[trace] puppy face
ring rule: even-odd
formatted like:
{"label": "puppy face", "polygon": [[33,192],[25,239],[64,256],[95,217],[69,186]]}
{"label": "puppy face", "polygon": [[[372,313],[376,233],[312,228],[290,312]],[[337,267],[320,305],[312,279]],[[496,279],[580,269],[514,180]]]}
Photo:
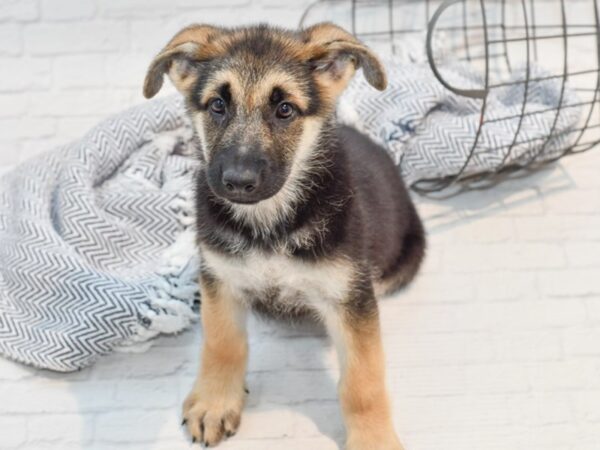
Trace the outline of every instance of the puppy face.
{"label": "puppy face", "polygon": [[177,34],[151,64],[145,81],[144,92],[146,97],[153,97],[162,86],[163,74],[167,73],[180,92],[185,96],[194,125],[202,142],[208,183],[215,194],[234,204],[255,204],[279,195],[290,195],[297,188],[298,181],[318,155],[318,140],[324,124],[334,112],[336,101],[358,67],[362,67],[368,81],[379,90],[386,86],[385,74],[379,61],[368,49],[347,32],[332,24],[321,24],[298,32],[292,32],[261,26],[237,29],[224,29],[201,25],[186,28]]}

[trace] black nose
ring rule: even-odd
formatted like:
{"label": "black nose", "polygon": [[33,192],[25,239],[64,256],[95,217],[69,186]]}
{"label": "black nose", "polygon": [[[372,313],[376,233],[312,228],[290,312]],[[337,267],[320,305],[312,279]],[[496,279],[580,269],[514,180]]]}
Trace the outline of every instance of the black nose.
{"label": "black nose", "polygon": [[247,194],[251,193],[257,189],[260,183],[260,174],[258,170],[247,168],[241,170],[232,168],[228,168],[223,171],[222,178],[222,182],[227,192],[234,194]]}

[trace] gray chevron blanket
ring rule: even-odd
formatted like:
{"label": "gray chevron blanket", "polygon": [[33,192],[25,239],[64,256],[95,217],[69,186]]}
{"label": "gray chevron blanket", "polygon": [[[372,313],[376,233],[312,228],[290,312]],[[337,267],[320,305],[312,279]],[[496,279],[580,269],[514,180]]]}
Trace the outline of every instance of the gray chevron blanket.
{"label": "gray chevron blanket", "polygon": [[191,154],[194,150],[191,129],[185,122],[182,101],[174,98],[149,103],[119,115],[97,126],[81,140],[25,163],[0,179],[0,353],[20,362],[58,371],[73,371],[90,364],[99,356],[118,346],[122,348],[145,341],[159,333],[173,333],[183,330],[195,317],[197,260],[192,226],[190,180],[195,167]]}
{"label": "gray chevron blanket", "polygon": [[[80,140],[24,164],[0,178],[0,353],[14,360],[60,372],[80,369],[112,349],[145,349],[150,339],[160,333],[177,333],[195,320],[198,301],[196,279],[199,263],[194,241],[191,190],[191,179],[196,166],[192,154],[197,148],[179,96],[147,103],[101,123]],[[359,127],[387,147],[409,182],[453,174],[462,163],[475,135],[480,105],[476,101],[460,98],[444,90],[424,65],[390,64],[390,89],[378,94],[359,76],[342,100],[339,111],[340,118]],[[555,115],[540,113],[522,123],[522,136],[533,139],[508,157],[517,159],[533,151],[543,151],[542,158],[549,158],[563,144],[560,135],[543,148],[533,138],[548,134]],[[501,149],[518,124],[512,121],[486,130],[483,140],[493,149],[474,158],[468,170],[475,172],[488,169],[507,156]],[[489,110],[500,117],[514,112],[523,94],[516,85],[490,100]],[[556,104],[561,87],[551,82],[534,86],[530,97],[532,111]],[[577,123],[579,111],[571,107],[558,116],[556,129],[566,131]],[[458,82],[478,84],[477,76],[462,69],[453,69],[446,75]],[[567,102],[575,101],[573,92],[566,91]]]}

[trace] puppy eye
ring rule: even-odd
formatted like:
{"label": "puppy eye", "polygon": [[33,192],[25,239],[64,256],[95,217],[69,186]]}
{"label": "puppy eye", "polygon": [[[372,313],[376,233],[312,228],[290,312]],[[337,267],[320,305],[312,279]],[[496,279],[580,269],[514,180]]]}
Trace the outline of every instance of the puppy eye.
{"label": "puppy eye", "polygon": [[294,108],[291,103],[283,102],[277,108],[276,112],[276,116],[280,119],[287,119],[291,117],[294,112]]}
{"label": "puppy eye", "polygon": [[212,100],[209,105],[210,109],[213,113],[221,115],[225,113],[225,103],[221,98],[217,98],[213,100]]}

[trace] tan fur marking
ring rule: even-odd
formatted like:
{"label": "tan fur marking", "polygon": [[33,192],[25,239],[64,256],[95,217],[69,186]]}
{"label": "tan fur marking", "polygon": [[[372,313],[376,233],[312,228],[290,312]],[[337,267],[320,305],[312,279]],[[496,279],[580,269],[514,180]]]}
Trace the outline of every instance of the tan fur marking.
{"label": "tan fur marking", "polygon": [[183,407],[183,416],[187,423],[188,430],[193,437],[212,446],[219,442],[225,435],[234,433],[238,428],[245,399],[244,384],[248,353],[248,347],[245,326],[245,309],[227,291],[223,285],[207,286],[203,282],[201,313],[204,337],[201,366],[196,382]]}
{"label": "tan fur marking", "polygon": [[331,103],[335,102],[337,99],[345,89],[354,75],[356,70],[355,66],[352,64],[348,64],[344,69],[342,73],[337,75],[334,75],[328,72],[324,73],[316,79],[318,85],[320,97]]}
{"label": "tan fur marking", "polygon": [[173,37],[166,47],[171,48],[187,42],[194,42],[200,44],[207,44],[212,36],[220,32],[220,29],[216,27],[208,25],[201,25],[195,24],[184,28]]}
{"label": "tan fur marking", "polygon": [[177,62],[173,62],[169,68],[168,75],[171,80],[173,84],[180,92],[185,93],[189,92],[193,85],[197,79],[196,75],[183,68],[182,67],[182,63]]}
{"label": "tan fur marking", "polygon": [[320,23],[310,27],[307,31],[310,38],[310,42],[314,43],[323,44],[338,40],[345,40],[358,41],[351,34],[339,27],[331,23],[326,22],[324,23]]}
{"label": "tan fur marking", "polygon": [[388,397],[385,385],[385,366],[378,314],[367,317],[359,317],[349,316],[347,312],[341,312],[336,317],[330,318],[327,323],[337,347],[340,359],[342,372],[339,387],[340,401],[348,433],[346,449],[351,450],[403,450],[393,428]]}
{"label": "tan fur marking", "polygon": [[266,75],[265,78],[255,85],[245,88],[238,74],[233,70],[224,70],[213,75],[210,80],[206,85],[201,101],[205,103],[216,94],[216,90],[225,83],[229,83],[233,99],[238,102],[243,103],[247,111],[250,111],[268,103],[274,87],[279,87],[287,93],[290,101],[296,104],[302,109],[308,108],[309,99],[305,96],[301,94],[301,89],[297,82],[289,74],[282,72],[271,72]]}
{"label": "tan fur marking", "polygon": [[217,90],[225,83],[229,83],[231,94],[234,99],[239,99],[244,94],[244,90],[239,78],[235,72],[231,70],[222,70],[212,75],[210,81],[208,81],[204,89],[201,100],[202,104],[207,102],[218,94]]}
{"label": "tan fur marking", "polygon": [[248,109],[268,103],[274,87],[278,87],[284,90],[288,94],[290,102],[294,103],[304,110],[308,108],[309,99],[301,94],[301,88],[291,75],[284,72],[274,71],[267,74],[263,80],[261,80],[250,94],[248,98]]}
{"label": "tan fur marking", "polygon": [[[213,57],[226,51],[225,47],[212,40],[222,35],[226,31],[216,27],[205,25],[193,25],[183,29],[172,38],[164,48],[152,61],[146,75],[143,92],[146,97],[150,98],[157,94],[162,86],[164,73],[168,72],[170,78],[177,89],[185,95],[197,77],[193,73],[189,73],[189,64],[186,60],[196,60]],[[176,60],[180,57],[184,60]]]}
{"label": "tan fur marking", "polygon": [[304,32],[307,39],[305,54],[312,54],[310,59],[323,63],[323,69],[317,69],[318,76],[316,78],[321,94],[330,100],[335,100],[346,87],[358,67],[362,67],[367,81],[377,89],[384,90],[387,84],[385,69],[375,54],[351,34],[339,27],[331,23],[321,23],[308,28]]}

